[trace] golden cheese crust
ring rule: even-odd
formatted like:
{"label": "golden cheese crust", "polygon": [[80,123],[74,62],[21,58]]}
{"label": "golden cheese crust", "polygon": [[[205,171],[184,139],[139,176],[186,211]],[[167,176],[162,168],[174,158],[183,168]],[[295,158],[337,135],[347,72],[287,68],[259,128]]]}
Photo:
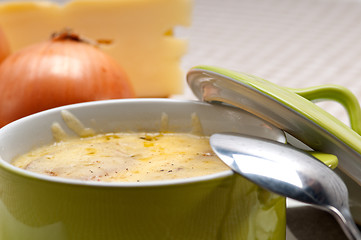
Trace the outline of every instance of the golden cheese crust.
{"label": "golden cheese crust", "polygon": [[152,181],[171,179],[186,178],[205,175],[227,170],[229,169],[214,153],[211,149],[208,137],[185,133],[116,133],[112,134],[106,134],[83,138],[70,139],[47,146],[36,149],[15,159],[12,163],[16,166],[34,172],[60,177],[94,181],[119,182],[129,182]]}

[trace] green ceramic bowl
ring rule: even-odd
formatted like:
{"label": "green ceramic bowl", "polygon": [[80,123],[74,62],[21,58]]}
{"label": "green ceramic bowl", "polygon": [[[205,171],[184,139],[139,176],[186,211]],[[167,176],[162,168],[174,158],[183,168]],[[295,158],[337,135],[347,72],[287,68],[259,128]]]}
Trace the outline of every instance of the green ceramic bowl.
{"label": "green ceramic bowl", "polygon": [[16,156],[26,152],[35,147],[54,142],[50,128],[53,122],[58,122],[66,129],[60,113],[64,108],[74,114],[85,126],[93,128],[98,132],[133,131],[160,131],[162,113],[167,113],[169,117],[169,130],[177,132],[189,132],[192,127],[191,114],[196,113],[200,120],[205,134],[223,131],[229,131],[260,136],[277,141],[285,142],[285,136],[281,130],[237,108],[220,106],[194,101],[182,101],[166,99],[135,99],[131,100],[110,100],[72,105],[49,110],[23,118],[0,129],[0,240],[105,240],[109,239],[126,240],[152,239],[208,240],[285,239],[285,199],[262,189],[230,171],[194,178],[142,183],[114,183],[88,182],[41,175],[16,168],[8,163]]}

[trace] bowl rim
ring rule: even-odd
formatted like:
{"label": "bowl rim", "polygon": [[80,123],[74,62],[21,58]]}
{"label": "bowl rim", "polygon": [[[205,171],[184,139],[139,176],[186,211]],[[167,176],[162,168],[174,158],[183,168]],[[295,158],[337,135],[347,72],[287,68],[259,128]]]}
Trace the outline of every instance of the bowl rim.
{"label": "bowl rim", "polygon": [[[171,179],[153,181],[135,182],[114,182],[92,181],[50,176],[25,170],[17,167],[6,161],[0,155],[0,168],[5,170],[18,176],[34,180],[42,181],[61,184],[86,186],[108,188],[130,188],[137,187],[135,188],[149,187],[157,187],[198,183],[230,177],[236,174],[231,169],[211,174],[200,176],[196,176],[187,178]],[[0,134],[9,129],[13,128],[25,121],[31,121],[31,120],[53,112],[59,112],[62,110],[68,110],[90,106],[95,106],[105,104],[116,104],[120,102],[144,102],[161,103],[168,102],[193,104],[208,105],[214,105],[212,104],[196,100],[192,100],[172,99],[168,98],[164,99],[160,98],[155,98],[139,99],[133,98],[135,99],[116,99],[102,100],[71,104],[49,109],[21,118],[10,123],[0,129]],[[286,138],[284,136],[284,142],[286,142]],[[283,131],[279,132],[284,135]]]}

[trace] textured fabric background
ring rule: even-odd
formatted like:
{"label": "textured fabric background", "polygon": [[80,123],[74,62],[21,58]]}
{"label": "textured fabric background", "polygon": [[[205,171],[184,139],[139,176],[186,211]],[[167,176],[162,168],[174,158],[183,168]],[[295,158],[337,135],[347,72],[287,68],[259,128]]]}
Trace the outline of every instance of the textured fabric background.
{"label": "textured fabric background", "polygon": [[[187,37],[190,41],[188,54],[183,58],[182,66],[186,72],[192,66],[202,64],[214,65],[253,74],[283,86],[292,87],[304,87],[325,84],[337,84],[349,87],[356,96],[361,100],[361,1],[350,0],[208,0],[195,0],[192,26],[186,29],[180,28],[177,35]],[[343,121],[348,122],[345,110],[338,104],[332,103],[321,103],[320,105]],[[186,90],[186,96],[192,95]]]}

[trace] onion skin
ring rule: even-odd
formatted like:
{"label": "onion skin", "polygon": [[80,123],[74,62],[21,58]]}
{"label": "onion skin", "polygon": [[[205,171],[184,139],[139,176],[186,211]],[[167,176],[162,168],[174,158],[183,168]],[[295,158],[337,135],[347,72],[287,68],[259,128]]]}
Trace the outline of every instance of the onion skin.
{"label": "onion skin", "polygon": [[44,110],[64,105],[97,100],[127,98],[131,98],[135,96],[131,84],[128,80],[126,75],[119,65],[114,60],[97,48],[87,43],[70,39],[64,39],[62,40],[51,40],[28,47],[7,57],[0,66],[0,127],[22,117]]}
{"label": "onion skin", "polygon": [[10,55],[10,47],[7,39],[5,34],[0,27],[0,63],[8,56]]}

